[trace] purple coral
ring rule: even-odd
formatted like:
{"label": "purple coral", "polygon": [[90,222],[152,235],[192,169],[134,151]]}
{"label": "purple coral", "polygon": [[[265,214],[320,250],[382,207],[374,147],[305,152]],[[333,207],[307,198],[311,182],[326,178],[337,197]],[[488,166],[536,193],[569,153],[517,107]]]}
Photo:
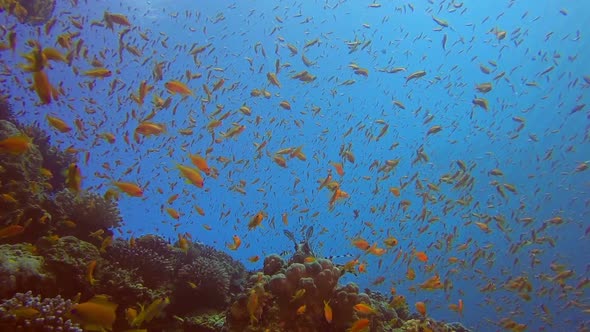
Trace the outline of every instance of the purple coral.
{"label": "purple coral", "polygon": [[[24,293],[17,293],[11,298],[0,303],[0,325],[10,330],[23,330],[36,332],[46,331],[81,332],[83,331],[78,324],[72,322],[66,315],[74,304],[71,300],[67,300],[58,295],[57,297],[43,299],[39,296],[33,296],[31,291]],[[27,310],[25,315],[23,308]]]}

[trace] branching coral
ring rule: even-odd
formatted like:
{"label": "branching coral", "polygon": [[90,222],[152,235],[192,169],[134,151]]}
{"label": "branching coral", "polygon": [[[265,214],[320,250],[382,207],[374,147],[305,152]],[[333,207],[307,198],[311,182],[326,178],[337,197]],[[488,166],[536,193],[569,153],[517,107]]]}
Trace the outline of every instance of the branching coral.
{"label": "branching coral", "polygon": [[50,331],[75,332],[83,332],[81,328],[66,317],[66,315],[74,303],[59,296],[52,298],[45,298],[43,299],[39,296],[33,296],[30,291],[26,293],[17,293],[12,298],[5,300],[0,303],[0,326],[3,330],[12,331],[29,331],[33,332]]}

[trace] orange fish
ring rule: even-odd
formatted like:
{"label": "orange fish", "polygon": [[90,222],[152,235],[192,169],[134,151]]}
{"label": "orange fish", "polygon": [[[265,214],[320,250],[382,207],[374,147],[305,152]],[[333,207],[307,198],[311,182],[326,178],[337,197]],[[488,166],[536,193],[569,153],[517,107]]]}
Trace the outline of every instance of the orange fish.
{"label": "orange fish", "polygon": [[389,191],[396,197],[399,197],[400,195],[400,188],[396,187],[390,187]]}
{"label": "orange fish", "polygon": [[199,171],[193,168],[186,166],[185,166],[178,164],[177,167],[181,172],[184,177],[191,183],[198,187],[199,188],[203,188],[204,184],[204,180],[202,176]]}
{"label": "orange fish", "polygon": [[361,263],[357,268],[358,272],[361,273],[365,273],[366,271],[366,265],[365,263]]}
{"label": "orange fish", "polygon": [[179,81],[175,80],[174,80],[166,82],[165,84],[165,88],[172,94],[177,94],[177,93],[183,96],[185,96],[194,95],[192,91],[183,83]]}
{"label": "orange fish", "polygon": [[377,256],[381,256],[386,253],[387,250],[383,249],[384,248],[379,248],[377,247],[377,243],[374,243],[367,251],[372,254]]}
{"label": "orange fish", "polygon": [[31,140],[29,137],[22,135],[18,135],[16,136],[12,136],[4,139],[0,141],[0,153],[10,153],[16,155],[21,154],[27,151],[32,146]]}
{"label": "orange fish", "polygon": [[23,233],[24,229],[25,229],[23,226],[19,225],[10,225],[0,229],[0,239],[3,239],[12,237],[20,234]]}
{"label": "orange fish", "polygon": [[265,212],[261,211],[259,212],[251,218],[248,224],[248,228],[249,230],[254,229],[259,226],[262,222],[265,216]]}
{"label": "orange fish", "polygon": [[112,74],[113,73],[109,70],[105,68],[96,68],[94,69],[88,70],[84,72],[83,73],[84,76],[87,76],[97,78],[101,78],[110,77]]}
{"label": "orange fish", "polygon": [[114,184],[120,190],[130,196],[135,197],[142,197],[143,195],[143,190],[136,184],[128,182],[113,182],[113,186]]}
{"label": "orange fish", "polygon": [[87,267],[87,279],[90,284],[90,285],[94,285],[96,281],[94,278],[94,271],[96,267],[97,263],[97,261],[95,260],[91,260]]}
{"label": "orange fish", "polygon": [[199,170],[203,171],[206,175],[210,175],[211,171],[205,158],[198,154],[190,154],[189,156],[192,162]]}
{"label": "orange fish", "polygon": [[449,304],[449,309],[458,313],[460,317],[462,317],[463,307],[463,303],[462,299],[459,299],[458,302],[458,304]]}
{"label": "orange fish", "polygon": [[81,191],[81,184],[82,178],[81,171],[77,164],[75,163],[71,163],[68,167],[67,171],[66,172],[66,186],[71,190],[77,193]]}
{"label": "orange fish", "polygon": [[420,288],[423,289],[430,290],[441,289],[443,288],[443,284],[440,279],[439,275],[435,275],[424,282],[425,283],[420,284]]}
{"label": "orange fish", "polygon": [[346,331],[350,332],[359,332],[364,330],[369,326],[370,320],[368,319],[359,319],[353,323],[351,327]]}
{"label": "orange fish", "polygon": [[106,23],[107,27],[112,29],[113,27],[113,23],[119,24],[120,25],[129,27],[131,25],[127,17],[123,14],[115,13],[111,13],[105,12],[103,17]]}
{"label": "orange fish", "polygon": [[180,217],[180,215],[178,211],[172,208],[166,208],[166,212],[174,219],[178,220]]}
{"label": "orange fish", "polygon": [[424,252],[420,251],[418,252],[416,252],[415,255],[418,260],[426,263],[428,261],[428,257]]}
{"label": "orange fish", "polygon": [[41,104],[47,104],[51,103],[52,99],[52,95],[53,93],[51,84],[49,82],[47,75],[43,70],[33,72],[33,86],[40,100]]}
{"label": "orange fish", "polygon": [[189,248],[189,243],[187,239],[187,238],[180,234],[178,234],[178,245],[181,250],[185,253],[187,253]]}
{"label": "orange fish", "polygon": [[359,303],[353,306],[353,307],[355,311],[365,314],[375,314],[376,312],[376,310],[372,307],[371,306],[364,303]]}
{"label": "orange fish", "polygon": [[135,130],[135,134],[140,134],[146,136],[155,135],[159,135],[165,132],[166,128],[164,124],[160,124],[147,121],[144,121],[139,124]]}
{"label": "orange fish", "polygon": [[368,250],[370,248],[370,244],[365,239],[360,238],[353,240],[353,242],[352,242],[354,246],[364,251]]}
{"label": "orange fish", "polygon": [[116,312],[117,304],[113,303],[108,300],[106,295],[97,295],[85,303],[75,304],[70,310],[69,315],[73,321],[80,324],[85,329],[112,330],[112,326],[116,318]]}
{"label": "orange fish", "polygon": [[195,207],[194,207],[197,212],[200,216],[204,216],[205,214],[205,213],[204,209],[199,206],[195,205]]}
{"label": "orange fish", "polygon": [[384,242],[385,245],[390,248],[396,246],[398,244],[398,240],[394,237],[389,237],[385,239]]}
{"label": "orange fish", "polygon": [[415,307],[418,312],[423,316],[425,317],[426,315],[426,306],[424,302],[419,302],[421,301],[417,302],[416,301]]}
{"label": "orange fish", "polygon": [[238,235],[234,235],[233,238],[233,244],[227,244],[227,247],[231,250],[236,250],[240,247],[241,243],[241,240],[239,236]]}
{"label": "orange fish", "polygon": [[342,163],[338,162],[330,162],[330,164],[334,167],[336,171],[339,176],[343,176],[344,174],[343,166]]}
{"label": "orange fish", "polygon": [[327,301],[327,303],[324,299],[324,316],[327,322],[330,323],[332,322],[333,317],[333,313],[332,309],[329,304],[330,300]]}
{"label": "orange fish", "polygon": [[249,261],[253,263],[257,262],[258,260],[259,262],[260,257],[257,255],[253,256],[252,256],[248,258]]}
{"label": "orange fish", "polygon": [[302,305],[297,309],[296,314],[299,315],[303,315],[306,311],[306,305],[304,305],[306,304]]}

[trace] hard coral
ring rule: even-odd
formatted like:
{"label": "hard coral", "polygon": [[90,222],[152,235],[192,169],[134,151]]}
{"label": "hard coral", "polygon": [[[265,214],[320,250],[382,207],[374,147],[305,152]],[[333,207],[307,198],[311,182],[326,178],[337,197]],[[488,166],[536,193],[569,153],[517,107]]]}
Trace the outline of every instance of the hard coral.
{"label": "hard coral", "polygon": [[229,255],[210,246],[199,243],[193,243],[191,248],[189,251],[187,256],[191,259],[195,257],[204,257],[216,261],[221,264],[229,276],[230,279],[229,292],[233,295],[237,294],[243,290],[243,285],[248,275],[244,266],[241,262],[235,260]]}
{"label": "hard coral", "polygon": [[96,246],[72,236],[65,236],[53,242],[45,242],[41,241],[38,246],[40,252],[43,256],[47,265],[48,270],[52,271],[57,276],[58,284],[57,286],[61,293],[68,296],[74,296],[78,291],[89,287],[89,283],[86,278],[88,265],[92,260],[101,261],[100,254]]}
{"label": "hard coral", "polygon": [[20,291],[31,290],[40,291],[53,284],[54,280],[53,276],[44,269],[44,258],[33,253],[34,248],[31,244],[22,243],[11,245],[0,245],[0,256],[2,259],[0,262],[0,297],[6,297]]}
{"label": "hard coral", "polygon": [[65,188],[66,176],[65,171],[70,164],[76,162],[76,155],[74,154],[64,152],[57,148],[51,145],[51,140],[49,134],[38,126],[38,124],[24,125],[20,123],[16,123],[16,126],[26,135],[31,138],[34,145],[38,147],[43,159],[42,166],[44,168],[51,172],[52,177],[47,180],[51,186],[50,192],[57,192]]}
{"label": "hard coral", "polygon": [[[82,192],[78,194],[66,189],[56,194],[53,200],[53,206],[50,212],[54,217],[54,221],[58,227],[58,234],[74,235],[81,239],[88,241],[93,241],[89,234],[98,230],[105,230],[119,226],[122,219],[119,210],[117,203],[106,199],[97,194],[89,192]],[[71,227],[66,221],[73,221],[76,227]],[[56,220],[58,215],[61,220]]]}
{"label": "hard coral", "polygon": [[271,254],[264,259],[263,272],[267,275],[273,275],[280,272],[283,268],[285,264],[284,260],[278,255],[274,254]]}
{"label": "hard coral", "polygon": [[169,283],[163,283],[157,288],[153,288],[146,287],[142,275],[139,271],[122,268],[117,262],[103,261],[103,263],[97,267],[95,274],[97,281],[93,289],[98,294],[111,294],[114,302],[119,304],[122,307],[129,307],[137,305],[139,303],[152,303],[155,299],[168,297],[171,292]]}
{"label": "hard coral", "polygon": [[[192,309],[200,307],[222,308],[228,303],[229,299],[230,277],[224,265],[217,261],[204,257],[197,257],[192,263],[184,266],[179,270],[178,275],[180,286],[177,290],[176,297],[179,301],[192,303]],[[191,282],[196,286],[189,286]],[[199,301],[194,301],[194,299],[199,299]]]}
{"label": "hard coral", "polygon": [[0,327],[4,331],[28,331],[32,332],[51,331],[74,332],[82,332],[83,330],[76,324],[66,317],[67,314],[74,303],[59,296],[52,298],[47,298],[43,299],[39,296],[33,296],[31,291],[24,293],[17,293],[12,298],[5,300],[0,303]]}
{"label": "hard coral", "polygon": [[[37,183],[40,179],[39,170],[42,164],[42,157],[38,148],[33,143],[26,152],[18,155],[6,154],[0,154],[0,159],[2,166],[0,176],[0,180],[3,184],[16,183],[26,188],[30,187],[30,183]],[[12,123],[4,120],[0,120],[0,140],[13,136],[22,135],[24,134]]]}
{"label": "hard coral", "polygon": [[156,236],[148,235],[136,239],[134,247],[130,246],[127,241],[119,240],[114,241],[110,247],[106,250],[105,258],[115,265],[123,269],[131,271],[134,274],[142,278],[146,287],[155,289],[165,285],[170,285],[180,264],[183,253],[171,247],[163,238]]}

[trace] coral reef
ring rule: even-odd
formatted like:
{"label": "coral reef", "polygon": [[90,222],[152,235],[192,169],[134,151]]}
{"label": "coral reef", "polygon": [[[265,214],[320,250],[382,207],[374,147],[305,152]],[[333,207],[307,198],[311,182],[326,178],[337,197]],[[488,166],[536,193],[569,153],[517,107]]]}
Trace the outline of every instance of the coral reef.
{"label": "coral reef", "polygon": [[25,243],[11,245],[10,244],[0,245],[0,257],[3,257],[0,261],[0,277],[0,297],[6,297],[23,290],[31,290],[38,292],[45,288],[54,284],[54,277],[44,269],[44,258],[33,253],[35,249],[32,245]]}
{"label": "coral reef", "polygon": [[34,332],[49,331],[80,332],[84,331],[79,326],[66,317],[67,314],[74,303],[59,296],[52,298],[45,298],[43,299],[39,296],[33,296],[31,291],[24,293],[17,293],[11,298],[0,302],[0,328],[4,331],[29,331]]}
{"label": "coral reef", "polygon": [[[0,227],[16,227],[18,233],[0,238],[0,255],[0,297],[9,298],[0,304],[0,329],[35,331],[81,331],[80,327],[68,319],[74,309],[101,304],[110,307],[108,320],[102,325],[117,330],[130,329],[212,331],[345,331],[361,320],[373,331],[468,331],[458,323],[448,324],[412,314],[403,296],[387,297],[367,289],[362,293],[354,283],[339,284],[340,277],[347,269],[327,259],[315,258],[309,241],[313,233],[313,226],[307,229],[303,241],[297,242],[291,232],[284,233],[294,244],[294,253],[287,261],[275,254],[266,257],[261,271],[249,272],[229,255],[214,248],[179,236],[179,243],[173,243],[159,236],[147,235],[134,239],[114,239],[113,229],[122,224],[116,201],[107,200],[95,193],[65,189],[63,176],[48,177],[47,172],[58,174],[72,162],[72,158],[51,146],[48,134],[34,126],[24,126],[0,119],[0,138],[25,134],[32,138],[31,149],[20,155],[0,154],[0,192],[4,201],[0,210]],[[11,119],[11,109],[7,108],[0,115],[4,119]],[[80,304],[62,297],[91,299]],[[78,315],[75,320],[87,327],[90,323]]]}
{"label": "coral reef", "polygon": [[38,147],[42,157],[42,167],[51,173],[51,176],[44,180],[51,185],[50,186],[48,191],[53,193],[61,190],[65,188],[66,176],[64,170],[66,170],[69,164],[76,162],[76,155],[71,153],[66,153],[51,145],[51,140],[49,135],[36,124],[27,125],[15,122],[15,125],[26,135],[31,138],[34,145]]}

